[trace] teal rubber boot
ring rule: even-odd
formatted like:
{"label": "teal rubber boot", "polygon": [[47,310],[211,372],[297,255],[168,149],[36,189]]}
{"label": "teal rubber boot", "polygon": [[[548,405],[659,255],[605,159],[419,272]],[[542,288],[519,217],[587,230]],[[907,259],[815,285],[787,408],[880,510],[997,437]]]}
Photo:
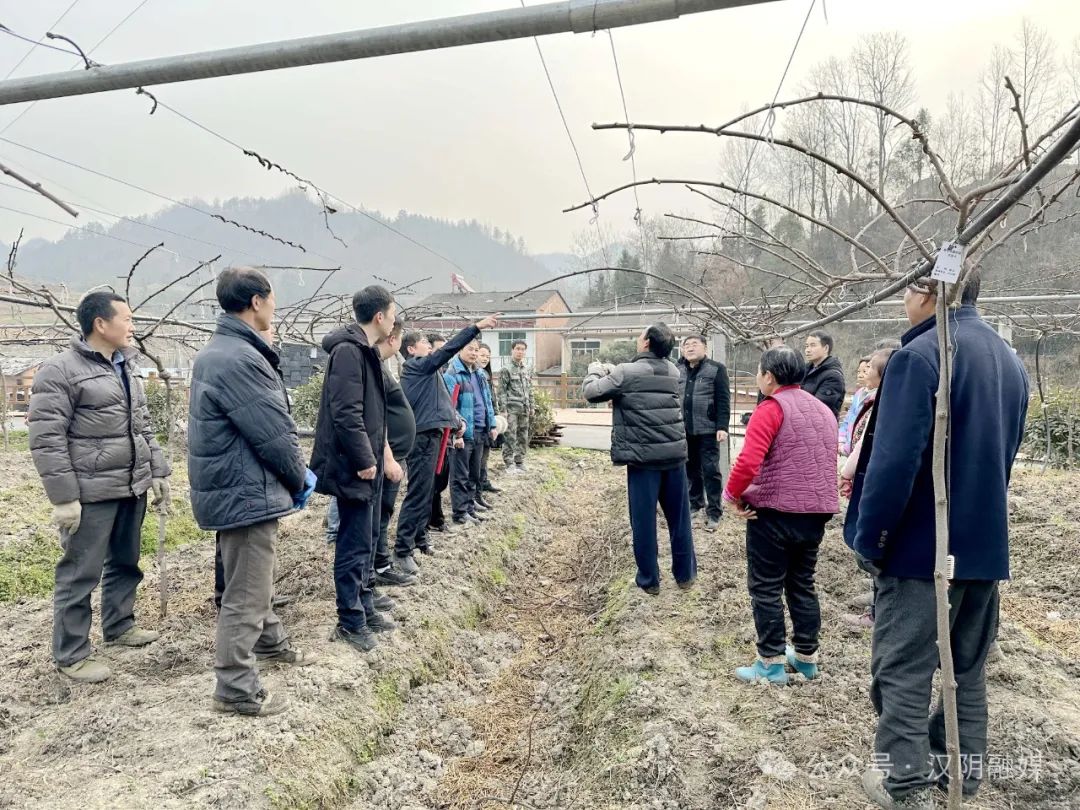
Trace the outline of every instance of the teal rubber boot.
{"label": "teal rubber boot", "polygon": [[761,681],[766,681],[773,684],[786,685],[790,679],[782,663],[766,664],[758,658],[751,666],[736,668],[735,675],[742,681],[751,683]]}
{"label": "teal rubber boot", "polygon": [[800,660],[792,646],[788,645],[786,649],[787,662],[789,666],[808,680],[816,679],[819,674],[817,661],[811,662]]}

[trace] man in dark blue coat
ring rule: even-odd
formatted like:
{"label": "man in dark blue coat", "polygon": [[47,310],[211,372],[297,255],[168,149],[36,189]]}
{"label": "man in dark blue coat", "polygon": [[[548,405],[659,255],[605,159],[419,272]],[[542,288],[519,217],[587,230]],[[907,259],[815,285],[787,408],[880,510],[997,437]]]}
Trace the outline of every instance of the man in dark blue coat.
{"label": "man in dark blue coat", "polygon": [[[939,368],[935,281],[923,281],[909,287],[903,300],[911,327],[890,359],[862,449],[844,531],[863,568],[875,574],[876,616],[873,638],[871,697],[879,718],[874,752],[880,767],[863,775],[867,793],[882,807],[932,807],[931,786],[947,782],[943,707],[939,704],[927,723],[933,676],[938,666],[934,589],[935,513],[932,467],[934,420]],[[951,340],[954,347],[948,460],[950,555],[954,563],[950,589],[952,654],[955,666],[964,794],[971,795],[978,789],[986,747],[987,713],[985,675],[986,654],[997,630],[998,581],[1009,578],[1007,487],[1022,436],[1029,394],[1027,375],[1015,353],[975,311],[979,282],[976,276],[966,284],[960,307],[949,314]]]}
{"label": "man in dark blue coat", "polygon": [[400,377],[401,387],[414,412],[416,424],[416,439],[407,461],[409,473],[407,489],[398,520],[395,550],[396,563],[404,572],[415,574],[419,569],[413,554],[414,549],[431,552],[426,534],[431,516],[438,454],[445,430],[458,427],[459,419],[441,375],[442,368],[464,347],[479,337],[481,330],[493,328],[497,322],[495,315],[490,315],[464,328],[437,349],[433,349],[426,335],[417,331],[407,332],[403,338],[401,352],[404,359]]}
{"label": "man in dark blue coat", "polygon": [[286,709],[286,697],[261,688],[256,660],[303,665],[315,657],[291,646],[283,627],[272,608],[274,553],[279,518],[304,505],[314,483],[306,468],[280,373],[278,353],[259,335],[271,327],[275,304],[272,286],[260,271],[249,268],[229,268],[219,275],[216,292],[222,310],[214,335],[194,360],[189,403],[188,466],[193,514],[202,529],[217,531],[223,570],[223,591],[217,627],[215,666],[217,677],[214,705],[217,710],[251,716],[267,716]]}

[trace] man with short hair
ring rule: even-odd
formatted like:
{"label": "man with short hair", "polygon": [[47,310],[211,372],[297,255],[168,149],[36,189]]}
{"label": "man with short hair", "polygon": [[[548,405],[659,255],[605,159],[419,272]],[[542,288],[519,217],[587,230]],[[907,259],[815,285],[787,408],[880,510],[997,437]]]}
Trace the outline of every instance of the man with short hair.
{"label": "man with short hair", "polygon": [[[939,366],[936,309],[938,282],[923,280],[908,287],[903,300],[911,328],[902,337],[902,347],[891,355],[863,440],[844,529],[845,540],[854,550],[861,566],[875,576],[875,615],[871,667],[871,699],[879,716],[874,755],[882,770],[866,771],[863,782],[868,794],[880,807],[933,808],[932,786],[948,784],[943,704],[930,713],[934,675],[939,665],[935,597],[936,499],[932,459]],[[1012,350],[975,311],[980,279],[973,277],[964,287],[960,307],[949,311],[950,337],[953,348],[948,446],[951,649],[956,680],[961,774],[964,795],[974,795],[984,775],[982,765],[987,749],[986,657],[997,630],[999,580],[1009,579],[1008,490],[1012,466],[1022,438],[1030,387],[1023,366]]]}
{"label": "man with short hair", "polygon": [[510,362],[504,364],[500,372],[499,381],[500,399],[507,417],[508,426],[504,436],[503,457],[505,468],[511,474],[526,472],[525,457],[528,449],[533,411],[533,399],[530,375],[525,363],[527,345],[524,340],[513,340],[512,345]]}
{"label": "man with short hair", "polygon": [[[459,429],[460,421],[441,375],[442,368],[466,345],[477,339],[481,330],[493,328],[496,323],[495,316],[488,316],[460,331],[433,350],[430,337],[418,331],[406,333],[402,339],[401,352],[404,359],[401,374],[401,387],[415,415],[416,439],[407,462],[409,472],[408,485],[398,521],[395,555],[398,566],[405,572],[416,573],[419,569],[413,554],[414,549],[432,551],[426,533],[432,514],[433,496],[438,499],[436,466],[446,431]],[[444,458],[444,470],[449,460]]]}
{"label": "man with short hair", "polygon": [[396,307],[392,294],[380,285],[370,285],[353,295],[354,321],[326,336],[322,345],[328,355],[311,466],[318,478],[316,491],[338,498],[340,524],[335,547],[334,573],[338,620],[331,639],[345,642],[358,651],[367,653],[377,645],[372,632],[387,632],[396,628],[393,620],[376,610],[371,584],[371,572],[379,478],[393,459],[386,432],[386,394],[381,358],[375,344],[390,334],[394,326]]}
{"label": "man with short hair", "polygon": [[444,376],[446,387],[457,404],[457,410],[465,425],[461,448],[456,446],[450,454],[451,468],[450,481],[452,518],[455,525],[464,526],[480,522],[484,519],[478,516],[477,499],[480,495],[481,467],[485,433],[494,438],[496,434],[494,410],[486,380],[477,367],[479,341],[473,338],[451,362]]}
{"label": "man with short hair", "polygon": [[722,513],[723,478],[719,468],[720,444],[727,441],[730,418],[730,383],[725,366],[707,356],[707,341],[704,335],[692,335],[684,338],[679,366],[682,387],[683,411],[688,449],[687,473],[689,480],[689,498],[692,512],[706,509],[706,529],[713,530],[717,529]]}
{"label": "man with short hair", "polygon": [[845,400],[846,388],[842,363],[833,356],[834,341],[828,333],[819,330],[810,333],[805,340],[805,356],[808,363],[806,374],[802,383],[802,389],[813,395],[827,406],[837,418]]}
{"label": "man with short hair", "polygon": [[131,365],[138,352],[131,347],[134,329],[131,311],[124,299],[115,293],[102,291],[86,294],[75,311],[82,336],[72,338],[69,348],[44,362],[34,376],[28,420],[30,451],[47,495],[54,508],[53,523],[58,526],[63,553],[55,572],[52,656],[60,672],[75,681],[97,683],[110,677],[110,668],[96,657],[88,637],[92,620],[91,593],[101,581],[101,625],[105,643],[137,647],[155,641],[160,634],[137,627],[133,614],[137,587],[143,576],[139,567],[141,530],[146,510],[146,491],[152,488],[158,509],[168,510],[170,468],[154,435],[143,385]]}
{"label": "man with short hair", "polygon": [[201,528],[219,533],[224,585],[216,632],[214,709],[223,712],[256,717],[271,716],[287,708],[287,697],[262,688],[256,662],[304,665],[313,662],[314,654],[293,647],[272,606],[275,548],[279,519],[305,505],[314,482],[304,462],[279,366],[279,355],[260,334],[271,328],[276,303],[270,282],[261,271],[251,268],[229,268],[218,276],[216,295],[223,312],[218,319],[215,333],[194,359],[189,403],[188,467],[193,515]]}
{"label": "man with short hair", "polygon": [[[443,495],[449,487],[450,475],[450,466],[449,451],[451,447],[459,447],[462,442],[461,435],[464,431],[464,423],[451,403],[450,408],[454,413],[455,426],[448,428],[446,446],[442,448],[442,453],[436,460],[436,472],[430,513],[426,532],[451,533],[455,531],[452,522],[446,519],[443,508]],[[425,335],[433,352],[438,352],[447,342],[446,338],[435,331]],[[450,395],[446,390],[443,376],[452,354],[440,368],[438,381],[445,394],[446,403],[450,403]],[[418,543],[417,548],[424,551]],[[429,544],[424,547],[430,548]]]}
{"label": "man with short hair", "polygon": [[664,323],[657,323],[644,330],[637,338],[637,354],[632,361],[615,366],[595,362],[590,364],[583,386],[583,395],[590,402],[612,401],[613,407],[611,455],[614,464],[626,466],[633,545],[637,569],[636,584],[651,596],[660,593],[660,576],[657,554],[656,509],[658,502],[668,524],[672,558],[672,572],[679,587],[685,590],[692,587],[697,573],[686,478],[687,445],[679,389],[679,371],[668,358],[675,344],[674,335]]}

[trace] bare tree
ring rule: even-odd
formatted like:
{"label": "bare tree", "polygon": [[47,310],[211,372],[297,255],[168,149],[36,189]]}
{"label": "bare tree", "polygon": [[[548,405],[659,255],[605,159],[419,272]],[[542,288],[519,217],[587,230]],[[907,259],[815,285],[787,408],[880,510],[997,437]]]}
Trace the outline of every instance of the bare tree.
{"label": "bare tree", "polygon": [[[907,39],[898,33],[874,33],[864,39],[854,51],[853,62],[857,75],[860,96],[895,109],[905,109],[914,99],[914,88]],[[877,192],[884,194],[889,177],[892,155],[899,139],[889,115],[881,108],[872,110],[876,149],[875,169]]]}

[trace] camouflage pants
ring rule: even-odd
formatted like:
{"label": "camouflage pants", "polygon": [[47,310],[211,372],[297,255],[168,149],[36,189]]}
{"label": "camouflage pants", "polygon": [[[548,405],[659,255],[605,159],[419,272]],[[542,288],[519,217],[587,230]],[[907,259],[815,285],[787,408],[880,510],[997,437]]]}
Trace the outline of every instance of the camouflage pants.
{"label": "camouflage pants", "polygon": [[529,442],[529,414],[524,412],[517,413],[507,412],[508,427],[503,444],[503,458],[506,465],[523,463]]}

